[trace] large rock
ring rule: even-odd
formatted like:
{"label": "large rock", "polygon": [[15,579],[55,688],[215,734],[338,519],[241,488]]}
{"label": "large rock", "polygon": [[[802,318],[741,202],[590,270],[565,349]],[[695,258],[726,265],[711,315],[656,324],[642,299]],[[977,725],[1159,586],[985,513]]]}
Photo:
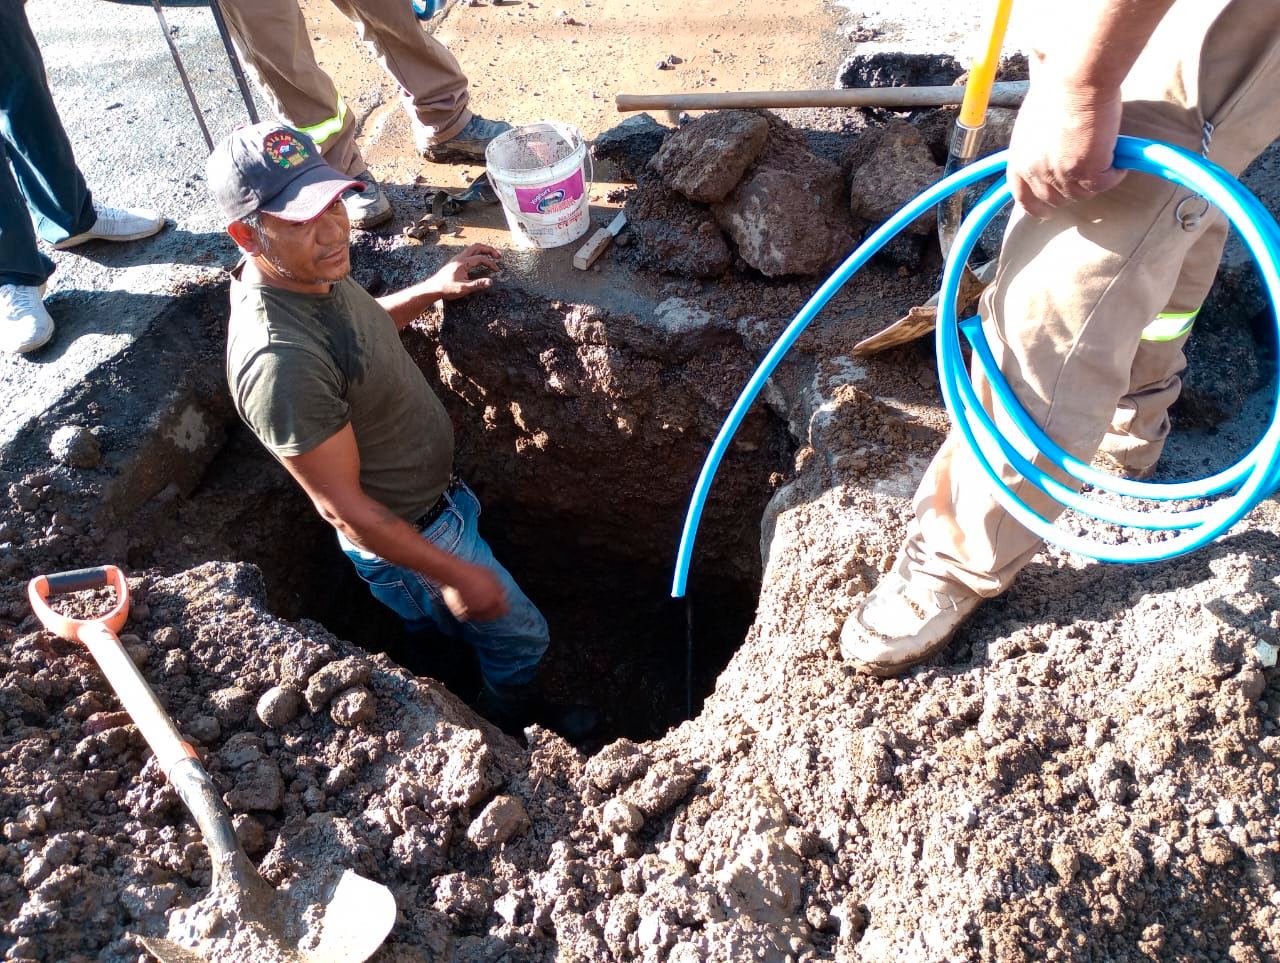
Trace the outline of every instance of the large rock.
{"label": "large rock", "polygon": [[[869,129],[857,139],[845,156],[851,177],[850,212],[854,217],[878,224],[892,216],[900,207],[939,179],[943,170],[935,161],[920,131],[907,121],[895,120],[885,127]],[[912,224],[910,230],[918,234],[929,234],[936,226],[936,214],[931,210]]]}
{"label": "large rock", "polygon": [[670,129],[659,123],[646,112],[626,118],[623,122],[599,135],[592,144],[592,155],[595,160],[613,162],[622,176],[634,181],[661,146]]}
{"label": "large rock", "polygon": [[773,115],[768,115],[770,134],[763,152],[734,191],[712,208],[717,222],[733,239],[744,262],[768,276],[818,275],[849,251],[854,242],[843,179],[837,166],[812,154],[801,134]]}
{"label": "large rock", "polygon": [[628,197],[625,207],[631,232],[636,242],[637,258],[642,267],[689,277],[708,278],[722,275],[732,262],[732,254],[716,221],[706,209],[696,205],[663,184],[654,174],[643,174],[636,190]]}
{"label": "large rock", "polygon": [[659,173],[667,185],[691,200],[703,203],[722,201],[737,185],[746,171],[759,155],[769,134],[769,122],[758,113],[742,110],[726,110],[703,115],[669,136],[648,163],[649,169]]}

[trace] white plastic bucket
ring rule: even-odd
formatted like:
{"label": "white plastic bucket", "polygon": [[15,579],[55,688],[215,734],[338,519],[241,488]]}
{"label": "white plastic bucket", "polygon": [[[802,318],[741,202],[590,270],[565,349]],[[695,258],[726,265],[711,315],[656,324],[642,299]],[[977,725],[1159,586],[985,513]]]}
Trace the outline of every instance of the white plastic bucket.
{"label": "white plastic bucket", "polygon": [[590,226],[589,199],[590,180],[583,169],[587,159],[586,143],[578,129],[570,125],[546,121],[515,128],[500,135],[486,147],[486,166],[490,181],[502,204],[509,227],[517,245],[524,248],[553,248],[567,244],[581,237]]}

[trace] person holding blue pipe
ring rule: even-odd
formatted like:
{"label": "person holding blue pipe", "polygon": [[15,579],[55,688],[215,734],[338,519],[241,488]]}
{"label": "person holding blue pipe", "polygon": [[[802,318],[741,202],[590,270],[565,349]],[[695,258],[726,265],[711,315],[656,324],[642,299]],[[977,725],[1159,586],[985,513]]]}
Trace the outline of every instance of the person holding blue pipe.
{"label": "person holding blue pipe", "polygon": [[[1084,10],[1044,25],[1051,36],[1032,59],[1032,84],[1013,133],[1007,177],[1017,206],[1006,231],[996,278],[981,300],[982,321],[1001,371],[1029,415],[1066,451],[1136,478],[1151,474],[1169,431],[1168,409],[1180,392],[1186,339],[1215,276],[1227,233],[1225,218],[1192,193],[1165,180],[1118,170],[1111,165],[1118,135],[1124,134],[1164,141],[1202,154],[1237,175],[1280,134],[1280,0],[1089,0]],[[841,633],[841,655],[862,673],[892,677],[939,654],[982,600],[1004,592],[1042,544],[997,502],[964,440],[953,430],[933,460],[915,495],[913,519],[892,569],[846,620]],[[1052,520],[1063,508],[1004,465],[1002,476],[1038,515]],[[990,387],[976,370],[974,384],[987,410],[993,410]]]}

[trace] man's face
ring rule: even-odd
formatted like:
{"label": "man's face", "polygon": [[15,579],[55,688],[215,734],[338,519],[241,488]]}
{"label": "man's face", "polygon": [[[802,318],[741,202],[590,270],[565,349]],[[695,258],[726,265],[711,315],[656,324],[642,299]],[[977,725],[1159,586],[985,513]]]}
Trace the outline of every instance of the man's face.
{"label": "man's face", "polygon": [[308,222],[296,223],[268,214],[262,214],[259,236],[262,249],[258,254],[285,277],[306,284],[327,284],[339,281],[350,272],[349,236],[349,219],[340,198],[318,217]]}

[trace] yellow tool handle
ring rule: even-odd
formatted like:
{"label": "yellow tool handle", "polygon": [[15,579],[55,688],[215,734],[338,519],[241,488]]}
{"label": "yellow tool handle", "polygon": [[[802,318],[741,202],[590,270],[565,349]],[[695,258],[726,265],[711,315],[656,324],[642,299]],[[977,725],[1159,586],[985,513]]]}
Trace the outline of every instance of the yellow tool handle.
{"label": "yellow tool handle", "polygon": [[994,17],[988,35],[985,49],[972,65],[966,85],[964,97],[957,122],[965,127],[976,128],[983,126],[1012,7],[1012,0],[997,0]]}

